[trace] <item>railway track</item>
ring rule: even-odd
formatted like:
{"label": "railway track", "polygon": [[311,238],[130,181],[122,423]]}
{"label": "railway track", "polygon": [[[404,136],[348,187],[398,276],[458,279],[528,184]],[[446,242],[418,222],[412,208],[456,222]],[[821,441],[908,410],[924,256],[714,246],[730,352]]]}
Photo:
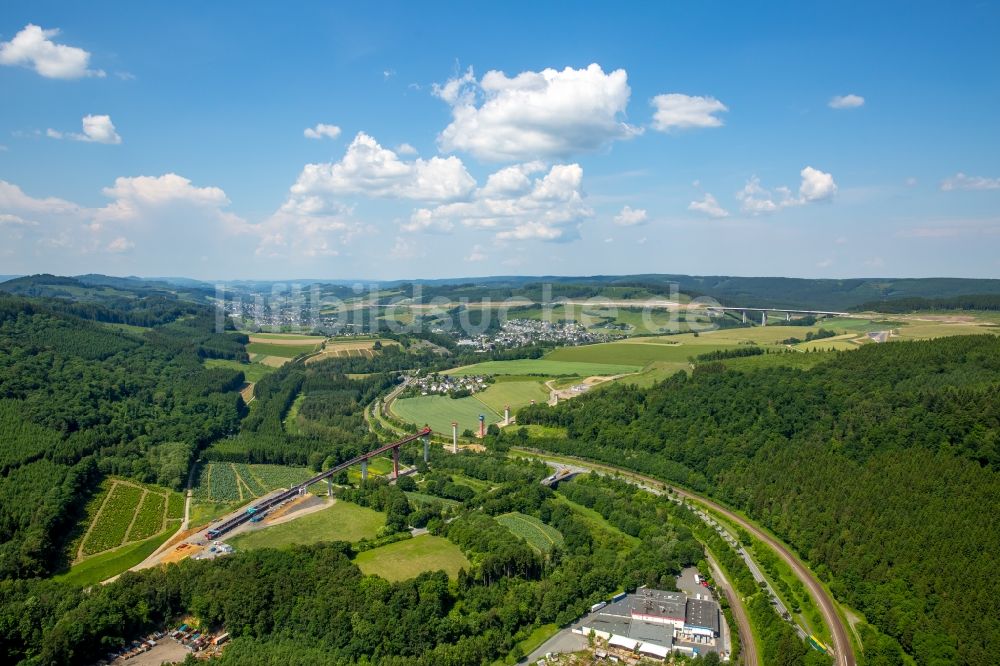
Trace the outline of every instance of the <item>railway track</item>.
{"label": "railway track", "polygon": [[[831,654],[837,666],[858,666],[847,628],[836,609],[836,602],[802,562],[797,559],[785,545],[744,518],[718,503],[703,496],[642,474],[618,467],[568,456],[551,455],[538,452],[554,460],[565,460],[570,465],[590,471],[608,471],[616,473],[652,491],[669,489],[680,496],[710,508],[741,527],[772,548],[779,557],[787,563],[796,577],[803,583],[822,614],[825,624],[830,628],[833,644]],[[522,449],[511,450],[528,456],[537,455],[534,451]]]}

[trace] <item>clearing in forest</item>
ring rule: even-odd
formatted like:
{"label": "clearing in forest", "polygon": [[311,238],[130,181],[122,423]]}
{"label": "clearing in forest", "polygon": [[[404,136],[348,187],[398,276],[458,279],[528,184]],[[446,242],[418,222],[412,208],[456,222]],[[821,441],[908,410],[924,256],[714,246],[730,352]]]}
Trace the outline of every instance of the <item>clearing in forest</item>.
{"label": "clearing in forest", "polygon": [[355,557],[355,562],[365,575],[377,575],[391,581],[407,580],[427,571],[444,570],[453,579],[461,568],[469,569],[470,563],[460,549],[453,543],[442,537],[425,534],[360,553]]}
{"label": "clearing in forest", "polygon": [[563,536],[559,531],[532,516],[517,512],[498,515],[495,519],[515,535],[525,539],[532,548],[541,553],[549,553],[556,546],[563,545]]}
{"label": "clearing in forest", "polygon": [[87,528],[74,546],[74,563],[79,563],[91,557],[125,546],[144,541],[158,535],[177,530],[183,516],[183,499],[181,495],[165,488],[118,478],[110,478],[103,481],[101,490],[87,505]]}

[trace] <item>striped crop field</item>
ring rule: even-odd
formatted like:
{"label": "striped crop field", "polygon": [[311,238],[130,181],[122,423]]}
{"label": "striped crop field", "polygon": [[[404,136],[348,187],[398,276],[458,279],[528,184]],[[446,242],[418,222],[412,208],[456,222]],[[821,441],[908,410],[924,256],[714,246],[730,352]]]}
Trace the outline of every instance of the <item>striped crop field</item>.
{"label": "striped crop field", "polygon": [[563,545],[563,536],[558,530],[544,523],[537,518],[517,512],[512,512],[495,517],[498,522],[503,525],[515,535],[525,539],[531,547],[543,554],[550,552],[556,546]]}

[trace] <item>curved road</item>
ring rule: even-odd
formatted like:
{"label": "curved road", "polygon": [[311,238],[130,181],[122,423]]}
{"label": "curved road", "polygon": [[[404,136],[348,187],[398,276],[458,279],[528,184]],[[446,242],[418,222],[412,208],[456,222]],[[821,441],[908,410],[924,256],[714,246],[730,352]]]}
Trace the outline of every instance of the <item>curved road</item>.
{"label": "curved road", "polygon": [[[571,460],[571,464],[584,469],[599,471],[603,468],[634,479],[655,488],[669,488],[680,496],[697,502],[714,510],[770,546],[780,558],[788,564],[796,576],[805,585],[814,601],[816,602],[826,624],[830,628],[833,640],[833,655],[836,666],[856,666],[856,660],[847,630],[836,609],[835,602],[825,588],[814,578],[812,574],[790,551],[785,545],[738,514],[710,499],[651,477],[622,468],[602,463],[594,463],[574,457],[551,455],[555,460],[561,458]],[[531,456],[533,451],[520,449],[519,451]]]}
{"label": "curved road", "polygon": [[[819,607],[825,622],[830,628],[834,643],[835,663],[839,666],[856,666],[856,661],[846,628],[836,610],[835,603],[829,594],[802,563],[779,541],[734,512],[707,498],[668,484],[660,484],[671,488],[679,495],[698,502],[712,509],[749,532],[755,537],[769,545],[791,568],[795,574],[804,584]],[[641,475],[636,475],[651,482],[656,481]]]}
{"label": "curved road", "polygon": [[731,584],[711,554],[706,549],[706,558],[711,568],[713,577],[718,587],[726,597],[738,628],[741,649],[740,656],[744,666],[759,666],[759,661],[748,615],[742,600],[733,588]]}

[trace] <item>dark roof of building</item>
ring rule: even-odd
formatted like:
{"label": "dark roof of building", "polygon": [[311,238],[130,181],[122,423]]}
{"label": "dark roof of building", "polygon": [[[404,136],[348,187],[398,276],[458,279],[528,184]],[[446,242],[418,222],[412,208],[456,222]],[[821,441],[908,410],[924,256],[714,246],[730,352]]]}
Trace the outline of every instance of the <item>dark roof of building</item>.
{"label": "dark roof of building", "polygon": [[647,615],[673,618],[681,620],[685,619],[685,606],[686,596],[682,593],[664,591],[648,589],[639,589],[636,594],[629,597],[632,612]]}
{"label": "dark roof of building", "polygon": [[686,625],[710,629],[717,633],[720,631],[720,626],[718,606],[714,601],[694,599],[688,599],[687,603],[685,623]]}
{"label": "dark roof of building", "polygon": [[629,627],[628,637],[640,641],[644,643],[649,642],[668,648],[672,647],[672,626],[638,620],[632,620]]}

